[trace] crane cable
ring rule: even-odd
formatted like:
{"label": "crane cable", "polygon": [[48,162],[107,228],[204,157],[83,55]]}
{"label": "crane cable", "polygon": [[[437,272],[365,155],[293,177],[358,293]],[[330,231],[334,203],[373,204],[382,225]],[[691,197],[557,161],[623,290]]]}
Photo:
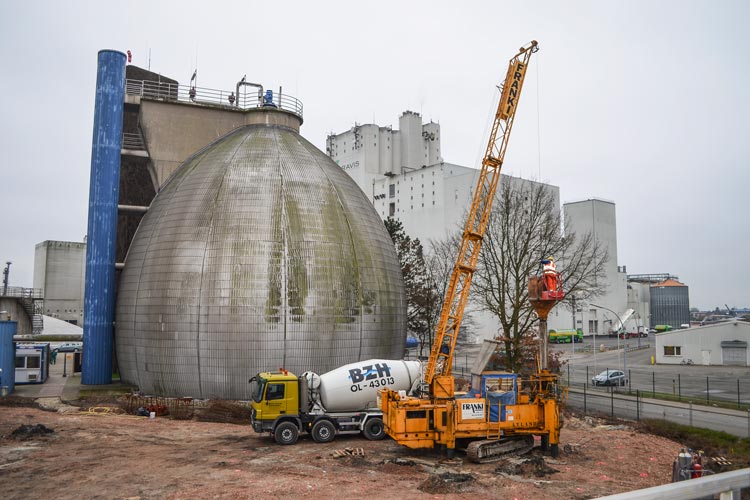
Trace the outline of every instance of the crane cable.
{"label": "crane cable", "polygon": [[541,183],[542,182],[541,171],[541,135],[540,112],[540,59],[538,55],[535,61],[537,77],[536,84],[537,112],[537,142],[538,164],[538,176],[537,181]]}

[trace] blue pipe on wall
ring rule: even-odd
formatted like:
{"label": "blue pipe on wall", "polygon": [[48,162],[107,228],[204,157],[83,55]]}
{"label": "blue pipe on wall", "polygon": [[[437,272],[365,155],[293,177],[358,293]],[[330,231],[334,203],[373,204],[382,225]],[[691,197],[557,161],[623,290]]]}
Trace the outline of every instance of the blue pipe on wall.
{"label": "blue pipe on wall", "polygon": [[112,350],[115,292],[114,288],[115,266],[115,251],[120,164],[125,86],[125,69],[126,55],[120,51],[103,50],[98,52],[98,61],[91,164],[86,262],[82,372],[82,383],[92,385],[110,384],[112,380]]}

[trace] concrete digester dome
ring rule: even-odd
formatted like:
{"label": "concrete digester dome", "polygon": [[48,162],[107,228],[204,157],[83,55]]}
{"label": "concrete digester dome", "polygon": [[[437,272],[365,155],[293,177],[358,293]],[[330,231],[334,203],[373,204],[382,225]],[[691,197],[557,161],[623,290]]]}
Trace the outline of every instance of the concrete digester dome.
{"label": "concrete digester dome", "polygon": [[249,399],[249,378],[258,371],[274,371],[281,367],[299,374],[307,370],[323,372],[353,361],[371,358],[400,358],[404,347],[406,307],[399,262],[389,235],[369,200],[341,168],[290,127],[251,124],[231,132],[184,162],[156,197],[134,236],[120,281],[116,312],[116,351],[122,380],[136,385],[147,394],[204,398]]}

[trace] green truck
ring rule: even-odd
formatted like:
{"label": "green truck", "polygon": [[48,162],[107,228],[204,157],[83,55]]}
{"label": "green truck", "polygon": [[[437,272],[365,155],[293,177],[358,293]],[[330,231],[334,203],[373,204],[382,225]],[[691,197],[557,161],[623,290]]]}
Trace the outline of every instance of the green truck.
{"label": "green truck", "polygon": [[578,343],[583,342],[583,331],[580,329],[572,330],[574,329],[563,329],[559,330],[549,330],[549,343]]}

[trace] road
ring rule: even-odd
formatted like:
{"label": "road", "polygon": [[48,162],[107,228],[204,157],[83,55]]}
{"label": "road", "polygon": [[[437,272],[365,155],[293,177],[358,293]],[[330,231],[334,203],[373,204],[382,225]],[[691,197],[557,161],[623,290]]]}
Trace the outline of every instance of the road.
{"label": "road", "polygon": [[585,391],[580,389],[569,389],[567,404],[578,409],[584,409],[586,413],[597,412],[631,420],[644,419],[661,419],[685,425],[723,431],[739,437],[750,437],[750,411],[727,410],[711,407],[681,403],[673,403],[645,398],[637,399],[633,396],[629,396],[602,388],[593,389],[589,388]]}
{"label": "road", "polygon": [[[574,348],[570,345],[553,345],[550,349],[563,351],[563,358],[568,362],[563,368],[562,376],[565,382],[574,387],[582,387],[584,383],[590,384],[593,376],[608,369],[625,369],[629,382],[630,392],[640,391],[646,393],[656,392],[675,395],[685,402],[721,400],[750,405],[750,367],[738,367],[689,365],[652,365],[651,360],[654,353],[653,338],[641,340],[641,349],[630,350],[625,354],[621,340],[620,350],[616,349],[616,339],[601,340],[597,336],[597,345],[614,348],[605,352],[593,348],[593,342],[587,342],[582,345],[590,350],[583,350],[580,343]],[[637,347],[637,339],[630,339],[626,342],[631,349]]]}
{"label": "road", "polygon": [[[602,371],[618,369],[624,370],[628,377],[628,388],[631,392],[672,394],[685,402],[695,401],[708,402],[719,400],[733,403],[750,404],[750,367],[737,367],[690,365],[651,365],[651,359],[655,355],[653,335],[647,338],[621,339],[597,336],[595,344],[592,337],[586,337],[581,344],[551,344],[550,351],[562,351],[563,366],[561,375],[565,383],[572,387],[582,388],[586,384],[591,385],[591,378]],[[454,376],[467,377],[481,344],[459,344],[456,348],[453,371]],[[416,359],[418,351],[410,349],[411,358]],[[629,350],[625,353],[625,344]],[[425,356],[430,353],[425,349]]]}

